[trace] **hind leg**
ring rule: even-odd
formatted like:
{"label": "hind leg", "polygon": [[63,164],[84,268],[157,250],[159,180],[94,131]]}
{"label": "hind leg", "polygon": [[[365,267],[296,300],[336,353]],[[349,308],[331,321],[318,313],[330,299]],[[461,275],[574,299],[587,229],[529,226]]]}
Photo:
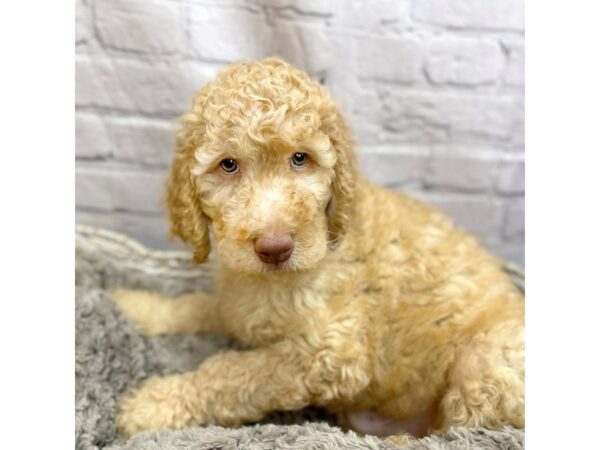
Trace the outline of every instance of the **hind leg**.
{"label": "hind leg", "polygon": [[445,430],[453,425],[480,426],[491,428],[498,428],[504,425],[512,425],[518,428],[524,428],[524,332],[522,322],[510,322],[498,326],[489,332],[477,336],[469,343],[458,349],[455,361],[449,377],[449,389],[440,403],[440,429]]}
{"label": "hind leg", "polygon": [[217,298],[208,293],[192,293],[183,295],[177,298],[169,298],[157,293],[137,290],[116,289],[111,292],[117,307],[125,317],[130,320],[141,334],[151,336],[169,334],[196,334],[212,332],[218,332],[220,328],[220,321]]}

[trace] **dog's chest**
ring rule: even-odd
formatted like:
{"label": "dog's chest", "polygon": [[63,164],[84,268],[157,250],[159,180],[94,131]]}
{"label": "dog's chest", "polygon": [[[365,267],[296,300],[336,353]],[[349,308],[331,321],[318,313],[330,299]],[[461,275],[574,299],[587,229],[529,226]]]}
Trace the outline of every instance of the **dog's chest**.
{"label": "dog's chest", "polygon": [[272,343],[294,334],[300,334],[308,328],[314,328],[326,313],[327,304],[323,293],[313,285],[291,286],[283,284],[274,284],[248,283],[242,286],[231,286],[221,293],[221,315],[226,331],[245,345],[256,346]]}

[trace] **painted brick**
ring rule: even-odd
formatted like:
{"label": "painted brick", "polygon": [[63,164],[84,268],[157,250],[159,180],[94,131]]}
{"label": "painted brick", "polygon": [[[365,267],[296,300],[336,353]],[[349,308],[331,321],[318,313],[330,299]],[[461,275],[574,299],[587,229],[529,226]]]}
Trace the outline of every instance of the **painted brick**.
{"label": "painted brick", "polygon": [[342,0],[337,0],[339,8],[333,21],[335,27],[359,30],[376,34],[384,27],[405,27],[410,25],[411,0],[379,0],[375,8],[371,0],[356,0],[352,1]]}
{"label": "painted brick", "polygon": [[92,15],[89,3],[92,0],[77,0],[75,6],[75,42],[77,46],[85,44],[93,37],[93,26]]}
{"label": "painted brick", "polygon": [[233,61],[251,59],[260,59],[271,55],[273,46],[272,41],[272,31],[263,15],[243,9],[223,8],[209,6],[191,5],[190,20],[190,43],[193,54],[198,58],[216,61]]}
{"label": "painted brick", "polygon": [[516,99],[517,101],[513,110],[510,142],[514,151],[522,154],[524,152],[525,134],[525,114],[524,99],[522,95]]}
{"label": "painted brick", "polygon": [[525,266],[525,258],[523,242],[509,242],[498,240],[487,242],[486,243],[487,248],[495,255],[505,261],[516,264],[522,268]]}
{"label": "painted brick", "polygon": [[495,237],[491,237],[480,241],[483,246],[494,255],[499,258],[508,263],[515,264],[523,269],[524,266],[524,243],[518,240],[514,241],[508,241]]}
{"label": "painted brick", "polygon": [[518,161],[505,161],[500,164],[496,186],[498,191],[502,194],[507,195],[523,195],[525,192],[525,166],[524,161],[520,160]]}
{"label": "painted brick", "polygon": [[427,143],[435,143],[446,142],[450,140],[451,135],[447,127],[434,123],[429,122],[426,118],[406,116],[401,120],[388,121],[384,118],[383,126],[383,130],[379,133],[378,138],[381,143],[389,144],[394,143],[416,143],[420,144]]}
{"label": "painted brick", "polygon": [[257,4],[257,0],[203,0],[200,2],[187,2],[190,3],[201,3],[204,5],[223,7],[225,6],[230,7],[230,6],[247,8],[256,9],[252,6]]}
{"label": "painted brick", "polygon": [[503,206],[501,202],[495,199],[476,195],[470,195],[434,194],[427,192],[416,191],[410,193],[414,196],[439,209],[452,218],[455,224],[465,230],[482,238],[493,236],[498,236],[502,226]]}
{"label": "painted brick", "polygon": [[364,121],[357,121],[355,126],[353,126],[353,137],[364,146],[372,145],[377,145],[393,143],[395,141],[386,139],[386,134],[381,125],[382,124],[369,122],[362,120]]}
{"label": "painted brick", "polygon": [[358,77],[396,82],[412,82],[420,80],[424,54],[422,42],[414,37],[384,37],[371,36],[358,39],[356,43],[357,49],[356,63]]}
{"label": "painted brick", "polygon": [[109,107],[122,108],[126,107],[133,108],[133,104],[122,90],[114,67],[109,58],[91,58],[88,56],[75,56],[75,76],[76,106],[105,106]]}
{"label": "painted brick", "polygon": [[[351,114],[354,98],[361,85],[360,81],[354,76],[355,70],[354,60],[355,62],[354,48],[346,31],[335,30],[330,27],[326,27],[324,32],[329,41],[328,47],[326,64],[327,70],[317,74],[313,78],[317,79],[327,87],[333,99],[335,99],[343,110],[349,115]],[[313,45],[310,51],[314,53],[320,53],[321,46]]]}
{"label": "painted brick", "polygon": [[428,152],[428,149],[423,149],[419,152],[412,149],[401,153],[398,148],[390,147],[369,147],[358,152],[358,161],[361,172],[371,180],[382,185],[391,186],[400,186],[406,183],[413,183],[419,181],[423,172],[424,158],[424,153]]}
{"label": "painted brick", "polygon": [[122,211],[117,213],[113,212],[89,211],[76,210],[76,223],[105,228],[130,236],[142,244],[152,249],[165,250],[189,250],[189,248],[179,240],[172,240],[168,238],[169,234],[169,225],[167,217],[164,214],[160,215],[145,215]]}
{"label": "painted brick", "polygon": [[332,0],[305,0],[301,1],[293,0],[257,0],[254,2],[260,5],[278,9],[291,9],[301,14],[315,15],[328,16],[333,14],[336,10],[336,6]]}
{"label": "painted brick", "polygon": [[75,126],[76,136],[75,144],[76,148],[76,158],[96,158],[105,159],[111,155],[111,144],[105,128],[103,120],[100,116],[91,114],[77,113]]}
{"label": "painted brick", "polygon": [[209,80],[213,78],[217,70],[186,61],[153,63],[141,60],[113,59],[106,57],[96,57],[76,56],[76,101],[78,106],[94,106],[140,112],[150,114],[161,114],[171,116],[179,115],[188,108],[193,95]]}
{"label": "painted brick", "polygon": [[321,75],[327,72],[335,62],[333,45],[326,31],[321,27],[315,25],[301,24],[291,24],[286,21],[280,21],[275,24],[273,32],[274,54],[299,67],[311,74]]}
{"label": "painted brick", "polygon": [[517,107],[515,99],[511,97],[494,95],[473,95],[469,93],[440,93],[422,92],[400,93],[396,92],[383,97],[384,107],[387,111],[388,116],[384,121],[384,126],[393,131],[401,131],[406,128],[407,124],[424,124],[429,127],[448,130],[449,137],[465,135],[486,135],[494,138],[509,139],[512,130],[513,116]]}
{"label": "painted brick", "polygon": [[170,226],[166,215],[151,216],[126,213],[117,215],[114,227],[119,232],[124,233],[130,236],[135,236],[142,244],[151,248],[163,250],[168,249],[179,249],[186,248],[181,244],[178,245],[176,241],[171,241],[168,239]]}
{"label": "painted brick", "polygon": [[434,152],[431,158],[427,161],[424,173],[424,183],[427,188],[434,188],[438,190],[457,190],[467,192],[478,192],[489,191],[494,185],[498,161],[492,158],[481,158],[466,155],[455,152],[449,153],[447,150],[443,152]]}
{"label": "painted brick", "polygon": [[474,85],[491,84],[497,81],[503,66],[503,57],[500,45],[495,41],[488,39],[442,36],[429,41],[427,62],[425,68],[429,78],[434,84]]}
{"label": "painted brick", "polygon": [[507,239],[516,239],[518,238],[523,239],[525,234],[525,214],[524,199],[518,199],[518,200],[508,203],[506,207],[503,225],[503,236]]}
{"label": "painted brick", "polygon": [[145,165],[166,167],[170,165],[174,152],[177,123],[167,121],[144,119],[124,118],[122,119],[107,119],[106,128],[112,143],[113,154],[115,159]]}
{"label": "painted brick", "polygon": [[152,53],[176,53],[182,51],[184,47],[184,29],[180,5],[176,2],[161,0],[101,0],[95,2],[95,22],[100,38],[106,47],[111,48]]}
{"label": "painted brick", "polygon": [[457,28],[490,29],[523,30],[524,26],[524,2],[520,0],[455,0],[451,1],[445,0],[415,0],[413,6],[413,16],[415,20],[433,24]]}
{"label": "painted brick", "polygon": [[116,226],[115,221],[115,217],[112,213],[100,212],[92,212],[88,211],[76,210],[75,215],[75,219],[76,223],[86,225],[97,227],[102,227],[111,230],[119,231]]}
{"label": "painted brick", "polygon": [[513,42],[509,44],[505,44],[507,55],[506,67],[503,79],[505,85],[522,88],[525,84],[525,62],[524,47],[522,41],[518,42]]}
{"label": "painted brick", "polygon": [[161,204],[166,178],[165,171],[156,172],[130,171],[121,168],[117,169],[109,167],[98,168],[76,167],[76,206],[87,207],[97,210],[112,211],[122,210],[144,212],[163,212]]}
{"label": "painted brick", "polygon": [[99,175],[96,170],[87,170],[76,168],[75,177],[75,193],[76,207],[90,208],[107,211],[114,209],[110,185],[111,176],[107,174],[103,176]]}

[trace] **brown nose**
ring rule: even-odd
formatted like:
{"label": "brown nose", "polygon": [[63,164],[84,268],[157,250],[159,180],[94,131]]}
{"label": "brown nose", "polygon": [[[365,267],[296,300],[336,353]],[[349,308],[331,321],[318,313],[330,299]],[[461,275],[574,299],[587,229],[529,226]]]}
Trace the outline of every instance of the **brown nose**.
{"label": "brown nose", "polygon": [[257,255],[264,263],[274,264],[286,261],[292,254],[294,247],[294,242],[292,238],[289,234],[267,234],[259,236],[255,241],[254,248]]}

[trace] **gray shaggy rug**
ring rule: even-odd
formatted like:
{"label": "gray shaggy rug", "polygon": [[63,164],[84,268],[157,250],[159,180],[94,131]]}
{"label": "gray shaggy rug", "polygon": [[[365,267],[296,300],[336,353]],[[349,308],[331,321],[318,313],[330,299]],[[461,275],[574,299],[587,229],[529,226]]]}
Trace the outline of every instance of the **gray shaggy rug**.
{"label": "gray shaggy rug", "polygon": [[[142,433],[125,442],[116,435],[115,416],[118,399],[127,390],[151,375],[181,372],[194,369],[207,356],[235,344],[219,336],[176,336],[147,338],[139,335],[116,309],[107,290],[118,286],[154,290],[173,296],[199,289],[210,289],[208,269],[191,268],[184,254],[152,252],[120,235],[86,227],[77,227],[76,243],[76,449],[116,449],[169,450],[180,449],[197,450],[220,449],[393,449],[397,447],[376,437],[345,433],[335,426],[335,419],[322,410],[311,408],[296,412],[274,413],[259,423],[233,429],[212,426],[175,430],[166,430]],[[451,450],[466,449],[524,449],[524,432],[508,427],[499,431],[471,428],[456,428],[444,435],[420,439],[401,447],[407,449]]]}

